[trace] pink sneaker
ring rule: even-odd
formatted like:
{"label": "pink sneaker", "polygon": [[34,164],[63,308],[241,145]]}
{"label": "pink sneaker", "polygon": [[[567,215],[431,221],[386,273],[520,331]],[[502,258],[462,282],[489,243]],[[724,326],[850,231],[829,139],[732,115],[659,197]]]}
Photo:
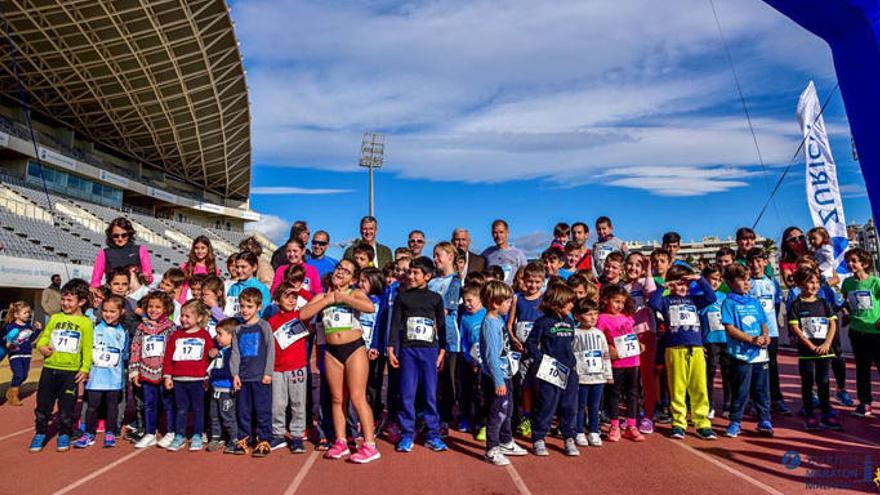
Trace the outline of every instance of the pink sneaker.
{"label": "pink sneaker", "polygon": [[104,420],[98,420],[96,428],[96,433],[104,433],[106,430],[106,421]]}
{"label": "pink sneaker", "polygon": [[369,445],[364,443],[358,451],[350,456],[350,461],[361,464],[365,464],[379,459],[381,456],[380,452],[376,449],[375,445]]}
{"label": "pink sneaker", "polygon": [[351,453],[349,449],[348,444],[343,440],[337,440],[324,455],[325,458],[330,459],[340,459],[347,455]]}
{"label": "pink sneaker", "polygon": [[619,442],[621,438],[621,432],[619,426],[611,426],[608,435],[607,440],[611,442]]}
{"label": "pink sneaker", "polygon": [[623,438],[629,439],[636,442],[641,442],[645,440],[644,436],[643,436],[635,426],[628,426],[623,434]]}

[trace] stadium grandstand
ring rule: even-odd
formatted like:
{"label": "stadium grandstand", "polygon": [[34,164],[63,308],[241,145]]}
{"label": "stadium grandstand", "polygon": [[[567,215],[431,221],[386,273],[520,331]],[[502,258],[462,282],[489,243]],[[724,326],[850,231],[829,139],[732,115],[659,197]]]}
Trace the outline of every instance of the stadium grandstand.
{"label": "stadium grandstand", "polygon": [[[60,273],[63,279],[88,276],[97,251],[104,247],[104,230],[111,219],[123,215],[133,222],[139,242],[149,249],[156,274],[184,261],[194,237],[208,235],[221,258],[230,255],[245,236],[244,223],[260,219],[249,207],[251,156],[249,101],[244,69],[228,6],[224,0],[176,1],[13,0],[0,2],[3,34],[0,80],[0,303],[14,297],[38,302],[38,289],[45,288],[52,273]],[[275,246],[262,236],[256,235],[270,255]]]}

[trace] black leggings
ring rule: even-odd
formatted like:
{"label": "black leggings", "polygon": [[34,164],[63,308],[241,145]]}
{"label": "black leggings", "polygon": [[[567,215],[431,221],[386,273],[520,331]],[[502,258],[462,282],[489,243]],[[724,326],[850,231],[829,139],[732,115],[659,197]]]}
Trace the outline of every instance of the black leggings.
{"label": "black leggings", "polygon": [[96,432],[96,423],[99,411],[104,404],[106,427],[106,433],[118,434],[118,413],[120,402],[121,390],[87,390],[88,402],[86,417],[86,431],[92,434]]}
{"label": "black leggings", "polygon": [[611,420],[616,420],[619,416],[619,401],[622,396],[626,398],[627,418],[634,419],[638,417],[639,381],[639,366],[634,366],[625,368],[617,368],[613,369],[613,374],[614,384],[610,387],[605,388],[608,392],[608,398],[609,416]]}

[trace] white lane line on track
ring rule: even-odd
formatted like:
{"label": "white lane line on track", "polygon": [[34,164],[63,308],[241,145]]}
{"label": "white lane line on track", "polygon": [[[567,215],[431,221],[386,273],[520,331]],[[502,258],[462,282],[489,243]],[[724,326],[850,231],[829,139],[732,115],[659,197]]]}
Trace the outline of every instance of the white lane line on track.
{"label": "white lane line on track", "polygon": [[784,495],[783,493],[764,483],[744,473],[739,471],[710,455],[696,449],[686,444],[682,441],[666,439],[679,447],[684,449],[722,469],[747,482],[771,495]]}
{"label": "white lane line on track", "polygon": [[55,492],[53,495],[62,495],[67,493],[113,469],[117,466],[131,459],[148,451],[150,449],[138,449],[125,456],[82,478]]}
{"label": "white lane line on track", "polygon": [[296,476],[288,486],[283,493],[285,495],[294,495],[302,483],[318,457],[322,454],[320,451],[314,450],[299,471]]}
{"label": "white lane line on track", "polygon": [[517,488],[520,495],[531,495],[531,493],[524,481],[512,463],[506,466],[506,470],[513,482]]}
{"label": "white lane line on track", "polygon": [[29,427],[24,429],[4,435],[5,436],[0,436],[0,441],[20,435],[24,433],[31,432],[35,431],[33,427]]}

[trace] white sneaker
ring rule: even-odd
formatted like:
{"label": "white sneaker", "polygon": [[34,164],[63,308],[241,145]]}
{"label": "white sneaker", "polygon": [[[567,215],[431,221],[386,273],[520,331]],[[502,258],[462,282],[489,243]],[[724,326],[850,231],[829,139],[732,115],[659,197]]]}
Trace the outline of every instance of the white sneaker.
{"label": "white sneaker", "polygon": [[134,448],[140,449],[149,447],[157,445],[157,440],[155,434],[145,434],[139,441],[134,444]]}
{"label": "white sneaker", "polygon": [[202,433],[201,436],[202,442],[203,444],[207,444],[209,440],[208,441],[208,437],[207,433]]}
{"label": "white sneaker", "polygon": [[501,453],[505,456],[524,456],[528,454],[528,451],[520,446],[514,441],[512,441],[507,444],[501,444],[499,448]]}
{"label": "white sneaker", "polygon": [[497,466],[505,466],[510,464],[510,462],[501,451],[500,447],[496,447],[491,449],[486,453],[485,458],[487,461]]}
{"label": "white sneaker", "polygon": [[575,438],[575,442],[577,446],[587,446],[589,445],[586,434],[582,433],[578,433]]}
{"label": "white sneaker", "polygon": [[602,441],[599,433],[589,433],[588,438],[588,442],[590,446],[595,447],[601,447],[602,445]]}
{"label": "white sneaker", "polygon": [[579,452],[575,443],[574,439],[569,438],[565,440],[564,448],[564,452],[566,456],[579,456]]}
{"label": "white sneaker", "polygon": [[174,439],[175,435],[173,432],[168,432],[163,436],[161,440],[158,441],[158,447],[166,449],[170,446]]}

